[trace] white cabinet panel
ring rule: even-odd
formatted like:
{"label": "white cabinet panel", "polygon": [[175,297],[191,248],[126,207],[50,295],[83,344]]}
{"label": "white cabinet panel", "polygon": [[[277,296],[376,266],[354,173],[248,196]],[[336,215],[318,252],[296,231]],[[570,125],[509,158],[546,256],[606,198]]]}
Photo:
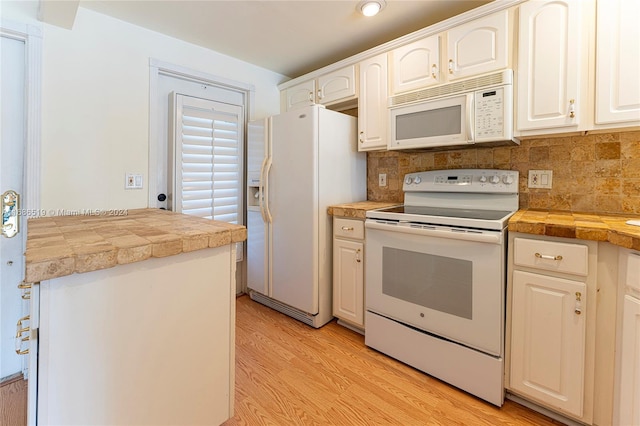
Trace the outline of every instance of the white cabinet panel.
{"label": "white cabinet panel", "polygon": [[566,273],[584,276],[588,276],[588,249],[587,245],[544,241],[525,238],[515,238],[514,243],[514,259],[513,261],[515,265],[528,267],[556,272]]}
{"label": "white cabinet panel", "polygon": [[439,48],[440,36],[431,36],[400,47],[395,49],[391,53],[391,77],[390,82],[391,86],[390,90],[392,95],[433,85],[439,82],[439,67],[440,59]]}
{"label": "white cabinet panel", "polygon": [[324,105],[354,97],[356,96],[356,65],[352,65],[318,77],[318,83],[317,102]]}
{"label": "white cabinet panel", "polygon": [[637,122],[629,125],[640,125],[640,119],[640,2],[633,0],[609,0],[597,2],[596,96],[596,124],[602,124],[624,122]]}
{"label": "white cabinet panel", "polygon": [[587,304],[585,283],[520,271],[513,271],[513,282],[511,332],[511,388],[560,410],[581,418],[583,412],[583,400],[585,353],[585,323]]}
{"label": "white cabinet panel", "polygon": [[447,32],[447,72],[450,80],[454,80],[507,68],[508,64],[508,39],[510,35],[508,22],[508,10],[503,11],[478,19],[466,24],[455,27]]}
{"label": "white cabinet panel", "polygon": [[386,149],[388,137],[387,133],[389,117],[387,105],[388,99],[388,77],[387,54],[384,53],[363,61],[359,65],[359,84],[358,117],[359,139],[358,147],[359,151],[366,151],[376,149]]}
{"label": "white cabinet panel", "polygon": [[561,127],[565,131],[576,130],[582,119],[581,100],[581,85],[587,71],[582,62],[587,55],[583,43],[586,34],[582,34],[582,6],[580,1],[570,0],[559,0],[555,1],[530,1],[520,5],[520,23],[518,41],[517,130],[547,129]]}
{"label": "white cabinet panel", "polygon": [[640,307],[640,299],[634,297],[630,295],[626,295],[624,299],[622,334],[622,341],[620,365],[620,379],[619,424],[624,425],[640,425]]}
{"label": "white cabinet panel", "polygon": [[363,261],[364,257],[363,248],[364,246],[362,242],[349,241],[335,238],[334,241],[334,277],[333,314],[337,317],[348,321],[360,327],[364,327],[364,304]]}
{"label": "white cabinet panel", "polygon": [[285,93],[286,103],[286,110],[289,110],[311,105],[315,104],[315,80],[309,80],[288,88]]}
{"label": "white cabinet panel", "polygon": [[364,222],[360,220],[335,217],[333,221],[334,236],[333,243],[333,315],[359,330],[363,330],[365,326],[364,319]]}

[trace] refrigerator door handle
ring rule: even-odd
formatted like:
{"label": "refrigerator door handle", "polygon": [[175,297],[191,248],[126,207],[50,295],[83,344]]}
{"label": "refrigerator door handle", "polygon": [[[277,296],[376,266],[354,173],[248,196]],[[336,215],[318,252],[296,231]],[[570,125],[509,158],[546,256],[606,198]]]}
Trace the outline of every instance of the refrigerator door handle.
{"label": "refrigerator door handle", "polygon": [[265,171],[264,178],[264,200],[262,204],[264,207],[266,219],[264,220],[268,223],[272,223],[272,216],[269,207],[269,189],[268,178],[272,164],[272,160],[269,156],[266,161]]}
{"label": "refrigerator door handle", "polygon": [[263,160],[261,167],[258,190],[258,199],[261,215],[264,223],[268,222],[267,221],[265,209],[265,201],[264,196],[265,192],[265,178],[264,174],[265,168],[268,158],[266,156]]}

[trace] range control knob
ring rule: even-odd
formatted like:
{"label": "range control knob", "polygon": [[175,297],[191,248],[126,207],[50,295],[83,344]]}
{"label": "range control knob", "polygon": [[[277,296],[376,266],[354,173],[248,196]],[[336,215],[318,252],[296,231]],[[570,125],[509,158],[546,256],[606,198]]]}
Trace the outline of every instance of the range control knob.
{"label": "range control knob", "polygon": [[509,175],[505,175],[502,180],[503,180],[504,183],[508,185],[513,183],[514,181],[513,176]]}
{"label": "range control knob", "polygon": [[493,184],[498,184],[500,181],[500,177],[497,175],[495,175],[490,178],[490,182]]}
{"label": "range control knob", "polygon": [[416,184],[420,184],[422,180],[420,176],[416,176],[418,177],[415,177],[414,182]]}
{"label": "range control knob", "polygon": [[483,175],[481,176],[480,176],[479,180],[481,183],[485,183],[487,181],[487,177]]}
{"label": "range control knob", "polygon": [[410,184],[413,182],[413,178],[409,176],[408,175],[405,179],[405,184],[409,185]]}

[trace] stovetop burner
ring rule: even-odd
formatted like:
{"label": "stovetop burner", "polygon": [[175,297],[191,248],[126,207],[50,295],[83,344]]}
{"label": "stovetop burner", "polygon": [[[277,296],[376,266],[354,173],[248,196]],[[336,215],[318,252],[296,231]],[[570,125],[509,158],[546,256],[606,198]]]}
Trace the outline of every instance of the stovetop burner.
{"label": "stovetop burner", "polygon": [[377,210],[379,212],[383,212],[426,216],[433,216],[470,219],[485,220],[498,220],[502,219],[506,216],[510,216],[513,212],[510,211],[494,210],[462,209],[418,206],[401,205]]}
{"label": "stovetop burner", "polygon": [[412,173],[405,176],[403,188],[404,194],[404,205],[380,209],[367,212],[368,219],[459,227],[494,230],[505,230],[509,218],[518,208],[518,198],[519,172],[509,170],[479,169],[458,169]]}

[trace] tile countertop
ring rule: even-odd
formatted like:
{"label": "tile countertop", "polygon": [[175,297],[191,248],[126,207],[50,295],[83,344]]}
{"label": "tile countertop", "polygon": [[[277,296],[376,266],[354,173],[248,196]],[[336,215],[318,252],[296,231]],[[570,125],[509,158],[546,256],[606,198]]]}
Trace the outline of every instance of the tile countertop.
{"label": "tile countertop", "polygon": [[[523,233],[608,242],[619,246],[636,250],[640,250],[640,226],[628,225],[626,221],[632,219],[638,220],[638,216],[613,215],[589,213],[577,213],[562,211],[524,209],[517,212],[510,218],[508,227],[510,231]],[[368,201],[348,203],[331,206],[327,209],[329,215],[352,218],[365,219],[366,211],[370,210],[398,205],[400,203]]]}
{"label": "tile countertop", "polygon": [[246,227],[157,209],[137,209],[131,210],[114,211],[115,215],[84,215],[41,217],[28,220],[27,246],[25,257],[25,281],[31,283],[78,273],[82,273],[145,260],[154,257],[164,257],[207,248],[212,248],[246,240],[247,236]]}
{"label": "tile countertop", "polygon": [[520,210],[510,218],[508,226],[509,231],[538,235],[542,235],[608,242],[618,246],[636,250],[640,250],[640,226],[629,225],[624,222],[630,219],[638,219],[638,216],[613,215],[590,213],[576,213],[564,211],[540,210],[530,210]]}
{"label": "tile countertop", "polygon": [[327,210],[328,214],[332,216],[363,219],[366,219],[366,211],[381,208],[395,206],[401,204],[396,202],[361,201],[361,202],[348,203],[329,206]]}

